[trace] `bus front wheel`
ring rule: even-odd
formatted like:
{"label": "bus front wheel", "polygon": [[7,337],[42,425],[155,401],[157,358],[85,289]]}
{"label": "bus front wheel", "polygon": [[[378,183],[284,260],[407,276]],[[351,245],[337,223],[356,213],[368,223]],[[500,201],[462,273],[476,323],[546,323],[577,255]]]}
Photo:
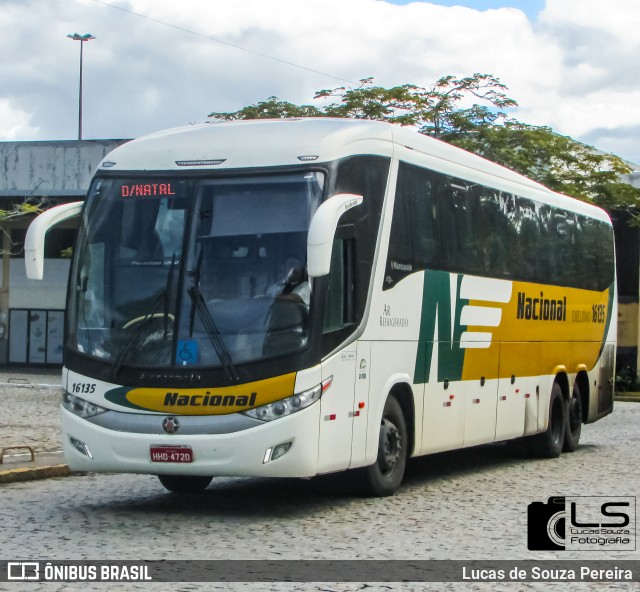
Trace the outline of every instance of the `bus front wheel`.
{"label": "bus front wheel", "polygon": [[565,403],[561,387],[558,383],[554,383],[552,389],[549,406],[549,416],[548,427],[546,431],[540,434],[531,437],[530,443],[533,454],[540,457],[547,458],[557,458],[562,451],[565,439],[565,430],[566,426],[565,417]]}
{"label": "bus front wheel", "polygon": [[158,478],[164,487],[171,492],[176,493],[198,493],[205,490],[211,482],[213,477],[207,476],[165,475],[158,475]]}
{"label": "bus front wheel", "polygon": [[389,397],[386,401],[380,426],[377,460],[373,465],[359,469],[360,487],[363,494],[370,496],[380,497],[392,495],[399,489],[403,478],[407,459],[408,439],[405,419],[400,405],[394,397]]}

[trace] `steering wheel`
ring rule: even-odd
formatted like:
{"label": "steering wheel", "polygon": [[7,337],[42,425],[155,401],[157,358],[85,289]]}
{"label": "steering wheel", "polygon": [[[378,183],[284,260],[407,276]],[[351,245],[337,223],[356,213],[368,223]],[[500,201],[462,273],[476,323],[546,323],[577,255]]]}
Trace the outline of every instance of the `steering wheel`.
{"label": "steering wheel", "polygon": [[122,329],[127,329],[133,326],[138,323],[151,319],[165,319],[165,315],[168,318],[173,322],[175,322],[175,318],[173,314],[155,313],[151,315],[143,315],[130,320],[125,324],[123,325]]}

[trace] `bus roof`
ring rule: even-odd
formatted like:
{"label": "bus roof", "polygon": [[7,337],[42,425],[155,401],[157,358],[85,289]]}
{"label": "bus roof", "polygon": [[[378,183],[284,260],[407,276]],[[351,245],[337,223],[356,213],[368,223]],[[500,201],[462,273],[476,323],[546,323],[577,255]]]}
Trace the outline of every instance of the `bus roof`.
{"label": "bus roof", "polygon": [[413,129],[378,121],[329,118],[246,120],[200,124],[165,130],[141,137],[116,148],[100,164],[97,170],[124,171],[160,171],[215,170],[297,165],[305,163],[323,163],[347,156],[359,154],[375,154],[397,158],[472,182],[537,200],[603,220],[609,220],[607,214],[599,208],[554,192],[542,185],[509,169],[451,145],[420,133]]}

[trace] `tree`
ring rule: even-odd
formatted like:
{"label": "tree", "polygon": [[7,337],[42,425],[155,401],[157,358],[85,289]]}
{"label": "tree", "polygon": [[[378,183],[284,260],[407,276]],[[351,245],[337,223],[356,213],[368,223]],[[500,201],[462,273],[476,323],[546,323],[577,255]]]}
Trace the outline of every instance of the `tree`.
{"label": "tree", "polygon": [[315,107],[310,105],[298,105],[285,101],[279,101],[276,96],[271,96],[265,101],[260,102],[255,105],[246,106],[238,111],[229,113],[221,113],[213,112],[207,117],[219,120],[231,121],[233,120],[256,119],[290,118],[303,117],[318,117],[323,116],[323,113]]}
{"label": "tree", "polygon": [[416,126],[422,133],[446,139],[446,135],[454,132],[463,127],[494,124],[507,118],[505,113],[476,105],[468,109],[459,108],[458,104],[469,96],[483,100],[496,110],[517,106],[517,102],[505,95],[506,87],[496,78],[490,75],[477,73],[470,77],[458,78],[451,76],[441,77],[431,88],[408,84],[387,88],[373,85],[373,78],[362,78],[357,88],[341,87],[317,91],[313,99],[339,99],[320,108],[310,105],[297,105],[271,97],[265,101],[245,107],[235,112],[212,112],[210,118],[227,121],[242,119],[303,117],[332,117],[383,120],[395,124]]}
{"label": "tree", "polygon": [[[416,126],[420,132],[447,141],[449,134],[480,125],[494,125],[506,118],[506,113],[499,110],[517,106],[516,101],[506,96],[506,87],[496,78],[488,74],[477,73],[472,76],[461,78],[450,76],[442,77],[429,87],[406,84],[388,89],[372,85],[373,78],[361,79],[359,88],[353,89],[340,88],[318,91],[314,99],[336,97],[340,99],[340,103],[327,105],[325,115],[336,117],[350,117],[383,120],[402,125]],[[483,106],[475,104],[469,108],[464,109],[458,105],[470,96],[489,104]]]}
{"label": "tree", "polygon": [[640,206],[640,190],[622,181],[622,176],[631,173],[632,169],[627,163],[617,156],[600,152],[594,148],[553,132],[551,128],[532,126],[514,121],[509,121],[502,125],[479,126],[467,133],[456,133],[448,140],[453,144],[505,166],[539,182],[553,190],[610,209],[626,209],[632,211]]}
{"label": "tree", "polygon": [[300,117],[333,117],[380,120],[396,124],[415,127],[419,132],[445,141],[491,160],[527,176],[556,191],[608,208],[623,208],[635,213],[634,222],[640,226],[640,190],[622,181],[622,176],[633,171],[628,164],[617,156],[600,152],[594,148],[555,133],[550,127],[532,126],[508,117],[507,110],[517,106],[517,102],[506,94],[508,88],[492,75],[476,73],[467,77],[444,76],[428,87],[408,84],[387,88],[374,85],[373,78],[362,78],[356,88],[339,87],[317,91],[313,99],[330,101],[323,106],[297,105],[271,97],[266,101],[228,113],[212,113],[208,116],[218,120]]}
{"label": "tree", "polygon": [[[47,198],[40,198],[37,202],[28,197],[19,202],[13,203],[9,209],[0,209],[0,232],[2,236],[0,254],[2,257],[2,271],[0,285],[0,318],[8,319],[9,310],[10,274],[11,254],[18,254],[15,243],[11,240],[11,230],[13,223],[43,211],[43,206],[48,202]],[[20,250],[24,247],[21,245]]]}
{"label": "tree", "polygon": [[11,238],[11,231],[12,223],[23,220],[28,217],[42,213],[48,203],[48,199],[43,197],[36,201],[31,198],[26,198],[22,201],[18,203],[14,203],[9,209],[0,209],[0,232],[3,235],[2,248],[0,248],[0,254],[7,254],[14,255],[19,254],[14,250],[15,244]]}
{"label": "tree", "polygon": [[16,203],[9,210],[0,209],[0,224],[6,222],[18,220],[30,215],[42,213],[43,207],[46,203],[46,198],[43,198],[36,203],[30,200],[26,200],[20,203]]}

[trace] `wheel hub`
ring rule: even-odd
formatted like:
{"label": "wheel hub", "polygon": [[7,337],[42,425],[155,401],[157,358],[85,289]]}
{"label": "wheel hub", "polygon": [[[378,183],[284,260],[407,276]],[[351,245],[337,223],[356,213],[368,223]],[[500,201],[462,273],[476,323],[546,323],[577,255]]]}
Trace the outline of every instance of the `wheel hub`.
{"label": "wheel hub", "polygon": [[392,422],[385,418],[382,422],[380,436],[380,456],[379,460],[381,469],[383,473],[387,473],[393,470],[399,459],[402,447],[401,436],[396,426]]}
{"label": "wheel hub", "polygon": [[580,400],[576,397],[572,397],[569,403],[569,422],[571,430],[575,431],[581,424],[582,419],[581,404]]}

